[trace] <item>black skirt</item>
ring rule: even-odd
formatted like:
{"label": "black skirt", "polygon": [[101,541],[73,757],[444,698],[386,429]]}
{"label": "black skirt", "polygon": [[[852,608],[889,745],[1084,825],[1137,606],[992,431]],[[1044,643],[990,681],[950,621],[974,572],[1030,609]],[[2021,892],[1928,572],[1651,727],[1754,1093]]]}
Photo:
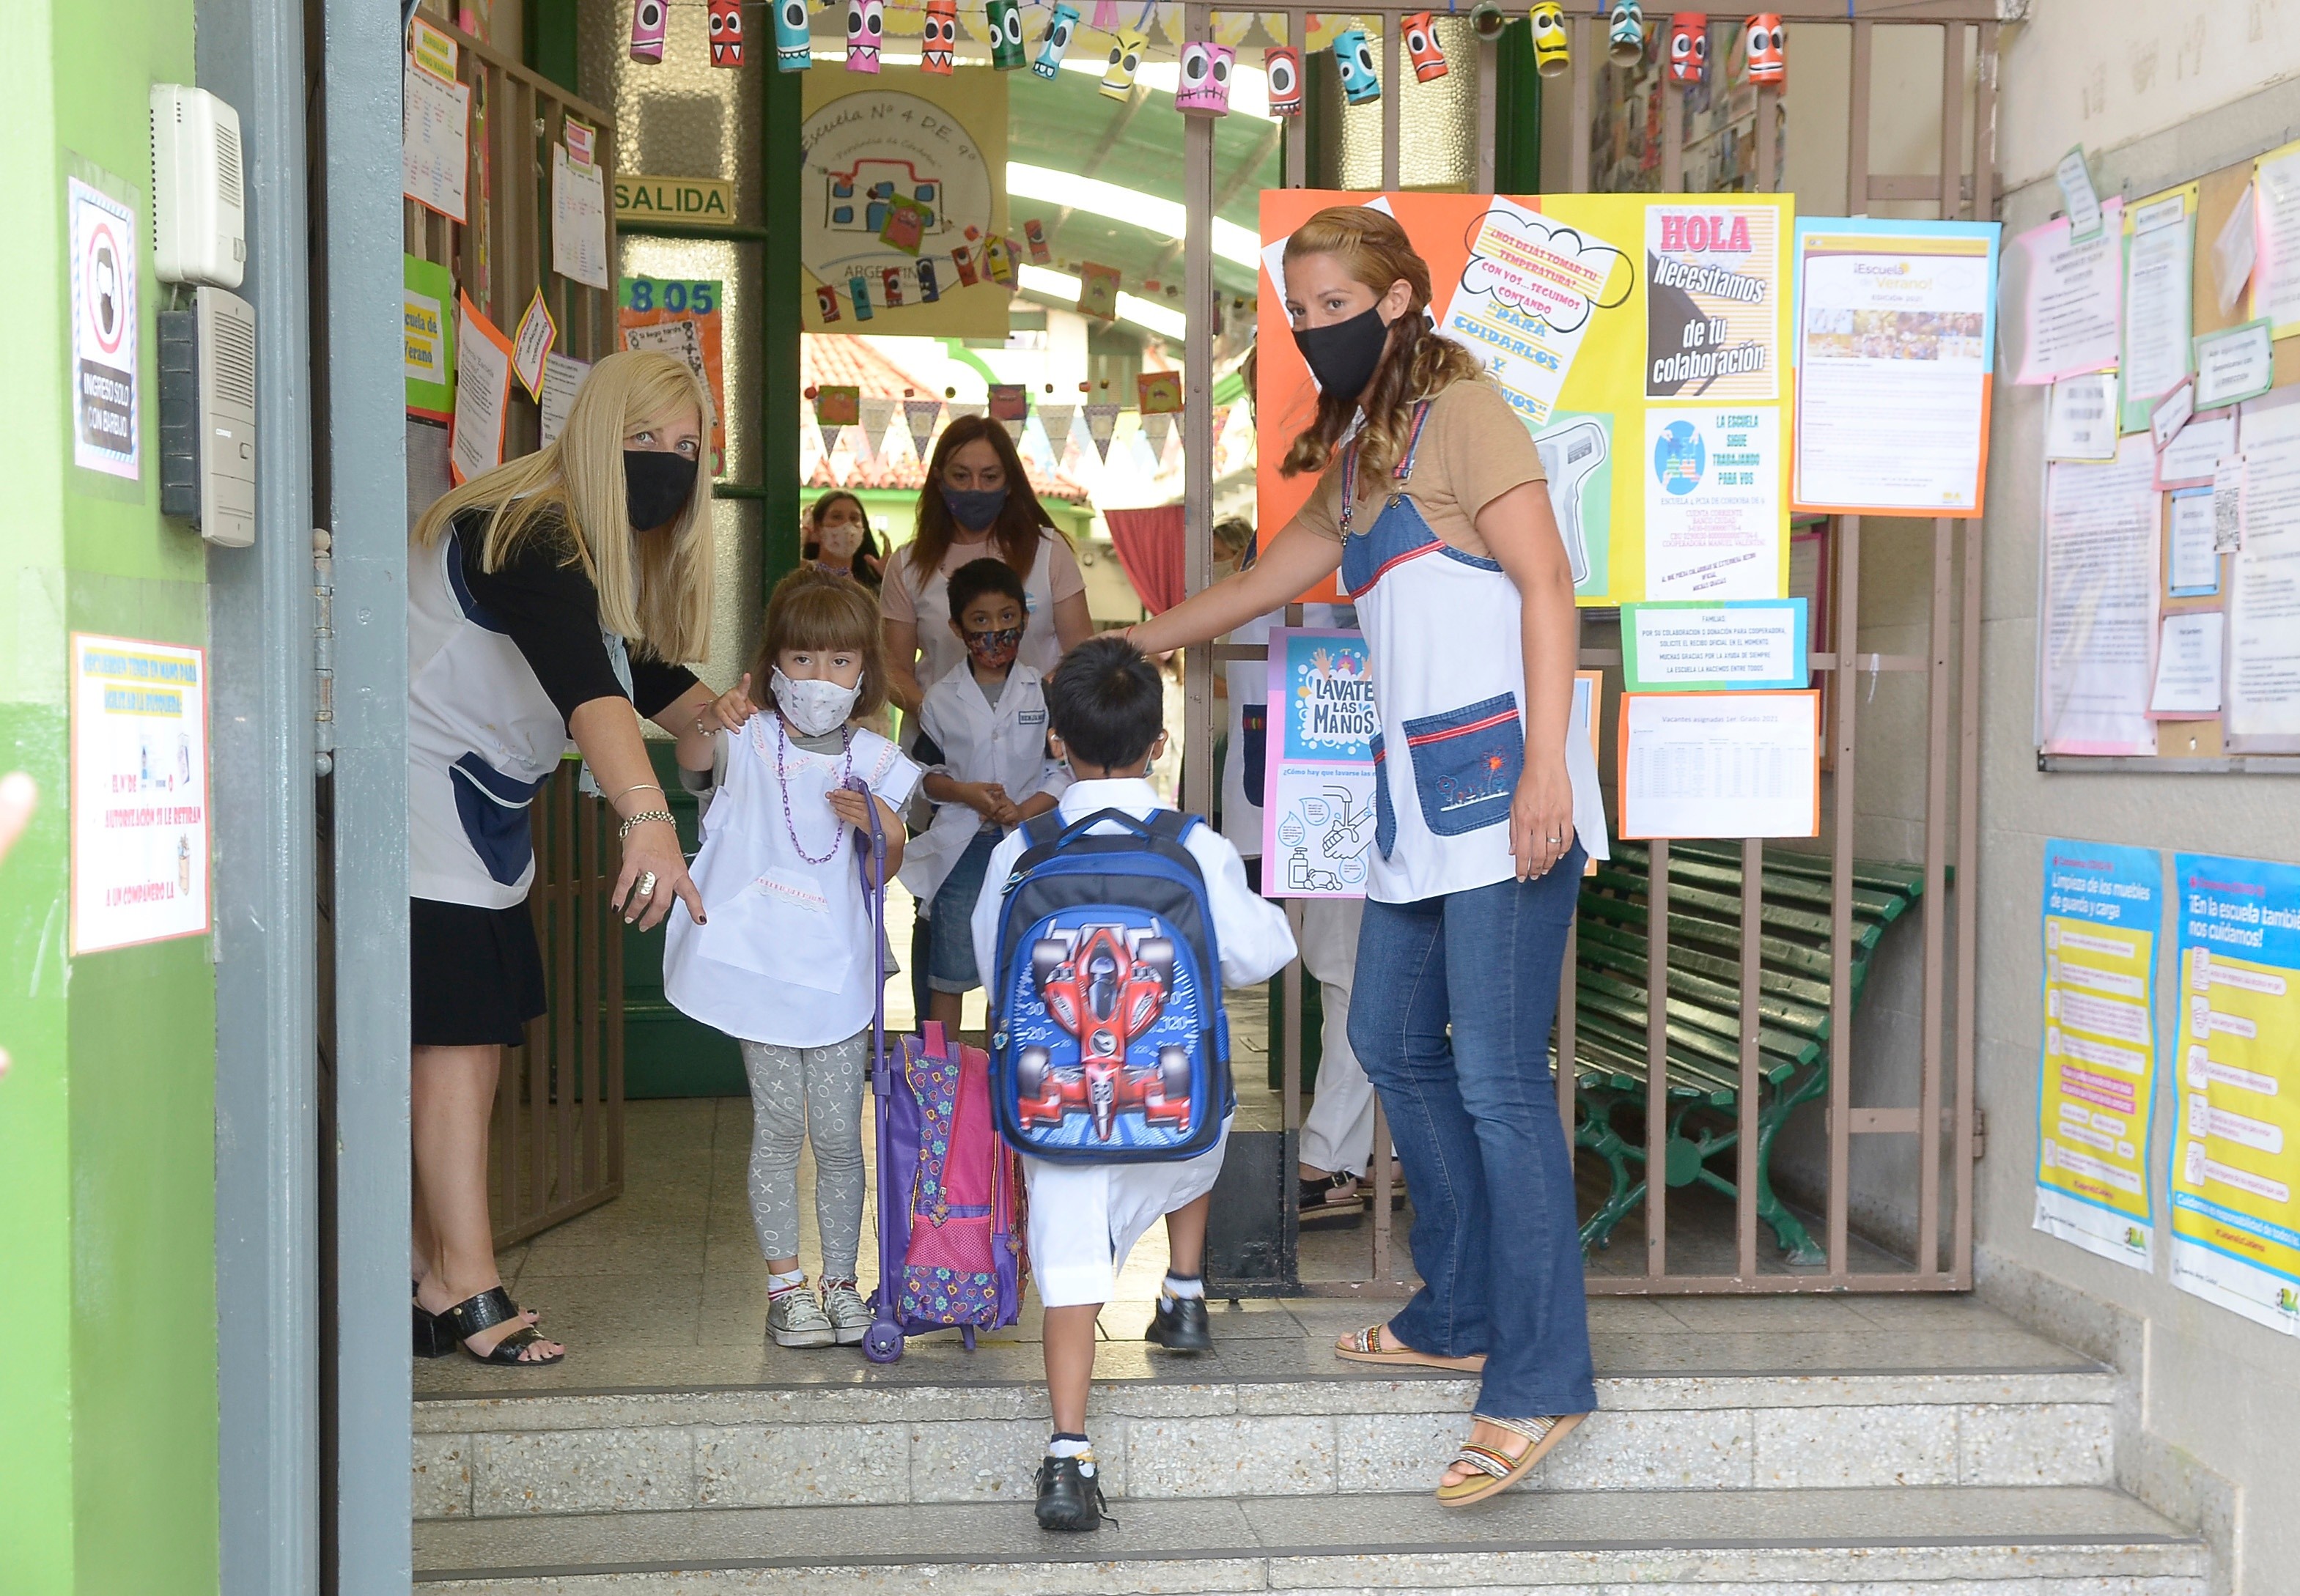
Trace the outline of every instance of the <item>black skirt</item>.
{"label": "black skirt", "polygon": [[417,898],[411,900],[411,1015],[413,1046],[518,1045],[523,1041],[525,1023],[547,1012],[544,971],[530,910],[524,904],[504,909],[489,909]]}

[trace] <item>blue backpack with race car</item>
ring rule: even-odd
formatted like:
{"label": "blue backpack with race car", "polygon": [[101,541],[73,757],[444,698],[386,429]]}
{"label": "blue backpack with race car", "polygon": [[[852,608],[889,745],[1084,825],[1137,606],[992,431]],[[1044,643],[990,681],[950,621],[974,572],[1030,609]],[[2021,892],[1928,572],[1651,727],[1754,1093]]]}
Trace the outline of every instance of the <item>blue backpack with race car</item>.
{"label": "blue backpack with race car", "polygon": [[[990,983],[993,1102],[1002,1136],[1020,1152],[1056,1162],[1117,1163],[1187,1160],[1212,1149],[1234,1103],[1215,928],[1203,870],[1183,843],[1199,819],[1162,810],[1146,819],[1108,808],[1065,826],[1057,810],[1026,822],[1026,844],[1003,886],[995,968]],[[1105,822],[1123,829],[1096,835]]]}

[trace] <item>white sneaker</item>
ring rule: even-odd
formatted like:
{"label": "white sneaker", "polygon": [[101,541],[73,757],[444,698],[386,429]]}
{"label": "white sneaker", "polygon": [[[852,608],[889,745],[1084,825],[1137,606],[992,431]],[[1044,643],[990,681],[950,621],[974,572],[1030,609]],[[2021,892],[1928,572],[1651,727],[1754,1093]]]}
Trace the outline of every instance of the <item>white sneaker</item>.
{"label": "white sneaker", "polygon": [[854,1281],[825,1281],[822,1290],[822,1304],[838,1345],[858,1345],[862,1342],[872,1319],[871,1312]]}
{"label": "white sneaker", "polygon": [[771,1294],[767,1318],[767,1330],[774,1343],[786,1348],[816,1348],[834,1345],[835,1333],[833,1323],[825,1314],[816,1297],[802,1284]]}

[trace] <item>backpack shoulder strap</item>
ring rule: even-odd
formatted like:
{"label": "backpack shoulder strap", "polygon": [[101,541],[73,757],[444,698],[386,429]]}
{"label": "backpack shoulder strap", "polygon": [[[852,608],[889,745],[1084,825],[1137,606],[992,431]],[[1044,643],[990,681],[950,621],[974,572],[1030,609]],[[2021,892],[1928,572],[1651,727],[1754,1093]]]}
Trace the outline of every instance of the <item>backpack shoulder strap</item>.
{"label": "backpack shoulder strap", "polygon": [[1202,823],[1200,817],[1173,810],[1161,810],[1154,812],[1148,822],[1150,833],[1153,836],[1179,844]]}
{"label": "backpack shoulder strap", "polygon": [[1059,839],[1066,827],[1058,806],[1028,819],[1023,827],[1026,841],[1026,850],[1046,847]]}

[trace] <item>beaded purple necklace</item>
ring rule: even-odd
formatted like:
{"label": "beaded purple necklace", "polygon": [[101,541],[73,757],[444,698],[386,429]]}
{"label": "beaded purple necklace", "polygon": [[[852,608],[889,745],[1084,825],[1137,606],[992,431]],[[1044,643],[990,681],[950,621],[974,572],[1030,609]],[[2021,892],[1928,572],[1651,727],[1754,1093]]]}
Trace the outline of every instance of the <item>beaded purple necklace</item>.
{"label": "beaded purple necklace", "polygon": [[[803,860],[811,864],[824,864],[837,857],[846,828],[834,816],[834,837],[830,851],[819,857],[810,854],[798,838],[788,795],[784,752],[789,742],[787,725],[779,712],[774,717],[778,733],[775,767],[779,796],[787,833],[794,848]],[[840,783],[843,787],[853,777],[853,727],[841,727],[841,743],[844,760]]]}

